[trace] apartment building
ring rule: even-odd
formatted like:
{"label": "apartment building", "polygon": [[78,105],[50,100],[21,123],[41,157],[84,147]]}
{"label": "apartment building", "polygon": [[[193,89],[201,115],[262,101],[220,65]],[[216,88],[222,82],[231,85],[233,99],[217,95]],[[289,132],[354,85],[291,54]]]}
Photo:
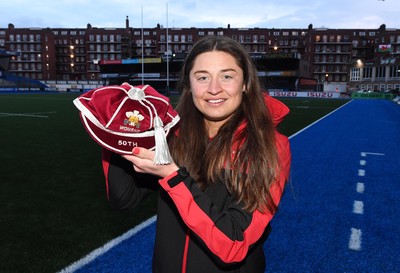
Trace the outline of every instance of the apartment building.
{"label": "apartment building", "polygon": [[[322,91],[373,90],[400,89],[400,29],[387,29],[385,25],[375,29],[332,29],[314,28],[311,24],[306,28],[281,29],[269,28],[234,28],[230,26],[218,28],[166,28],[159,24],[153,28],[130,27],[128,17],[125,18],[125,28],[97,28],[88,24],[86,28],[67,29],[51,28],[16,28],[11,24],[6,28],[0,28],[0,52],[13,52],[7,67],[2,69],[19,76],[39,80],[45,83],[89,81],[103,83],[105,78],[100,69],[100,64],[117,64],[124,60],[150,59],[171,60],[178,58],[183,59],[197,40],[206,35],[222,35],[230,37],[238,41],[256,58],[278,59],[284,64],[286,59],[294,58],[302,61],[298,73],[317,81],[316,89]],[[281,73],[283,78],[285,73]]]}

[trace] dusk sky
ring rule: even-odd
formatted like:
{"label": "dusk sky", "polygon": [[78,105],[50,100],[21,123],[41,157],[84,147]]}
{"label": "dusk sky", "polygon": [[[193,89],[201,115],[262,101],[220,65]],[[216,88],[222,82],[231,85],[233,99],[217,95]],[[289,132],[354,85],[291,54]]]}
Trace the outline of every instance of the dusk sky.
{"label": "dusk sky", "polygon": [[2,2],[0,12],[0,28],[7,28],[10,22],[17,28],[45,27],[56,28],[85,28],[89,22],[93,27],[106,28],[125,28],[125,17],[129,16],[130,26],[135,28],[148,27],[156,27],[158,23],[168,28],[208,27],[212,28],[225,27],[229,24],[233,28],[307,28],[310,23],[315,28],[346,28],[375,29],[384,24],[389,28],[400,28],[400,0],[321,0],[315,1],[293,0],[280,1],[262,0],[232,0],[228,1],[216,0],[204,0],[200,1],[186,0],[172,0],[168,1],[150,0],[49,0],[32,1],[24,0],[10,0]]}

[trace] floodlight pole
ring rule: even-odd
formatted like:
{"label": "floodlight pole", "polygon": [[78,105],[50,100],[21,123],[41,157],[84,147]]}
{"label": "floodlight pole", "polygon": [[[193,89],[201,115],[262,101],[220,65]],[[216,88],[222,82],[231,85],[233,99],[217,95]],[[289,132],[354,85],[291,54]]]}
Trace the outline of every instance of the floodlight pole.
{"label": "floodlight pole", "polygon": [[141,34],[142,46],[141,59],[142,75],[142,85],[144,85],[144,42],[143,25],[143,5],[141,8],[141,28],[142,26]]}
{"label": "floodlight pole", "polygon": [[167,73],[166,90],[166,95],[169,96],[169,44],[168,21],[168,1],[166,4],[166,37],[167,41],[166,44],[167,62],[166,67]]}

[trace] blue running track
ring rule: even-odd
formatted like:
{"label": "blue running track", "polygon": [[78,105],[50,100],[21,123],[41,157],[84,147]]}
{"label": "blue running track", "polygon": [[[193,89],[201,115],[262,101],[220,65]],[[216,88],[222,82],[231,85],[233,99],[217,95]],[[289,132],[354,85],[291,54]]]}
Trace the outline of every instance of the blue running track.
{"label": "blue running track", "polygon": [[[272,232],[265,245],[268,273],[285,272],[314,272],[381,273],[400,272],[400,185],[399,181],[400,137],[400,107],[391,101],[383,100],[354,100],[302,131],[291,137],[291,144],[293,157],[291,179],[281,203],[280,208],[272,223]],[[104,247],[93,252],[86,257],[60,272],[70,272],[151,273],[151,258],[154,240],[155,222],[150,220],[150,224],[132,235],[122,239],[111,247]]]}

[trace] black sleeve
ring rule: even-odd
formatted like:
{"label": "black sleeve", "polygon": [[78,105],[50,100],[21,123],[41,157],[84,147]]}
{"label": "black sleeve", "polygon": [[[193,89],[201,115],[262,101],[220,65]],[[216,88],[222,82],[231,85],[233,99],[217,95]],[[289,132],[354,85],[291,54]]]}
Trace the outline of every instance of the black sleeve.
{"label": "black sleeve", "polygon": [[133,169],[132,163],[117,154],[112,153],[109,159],[109,163],[107,177],[106,179],[108,184],[108,197],[111,207],[118,209],[127,209],[135,207],[147,196],[155,190],[157,189],[158,183],[157,184],[158,178],[152,175],[138,173]]}

